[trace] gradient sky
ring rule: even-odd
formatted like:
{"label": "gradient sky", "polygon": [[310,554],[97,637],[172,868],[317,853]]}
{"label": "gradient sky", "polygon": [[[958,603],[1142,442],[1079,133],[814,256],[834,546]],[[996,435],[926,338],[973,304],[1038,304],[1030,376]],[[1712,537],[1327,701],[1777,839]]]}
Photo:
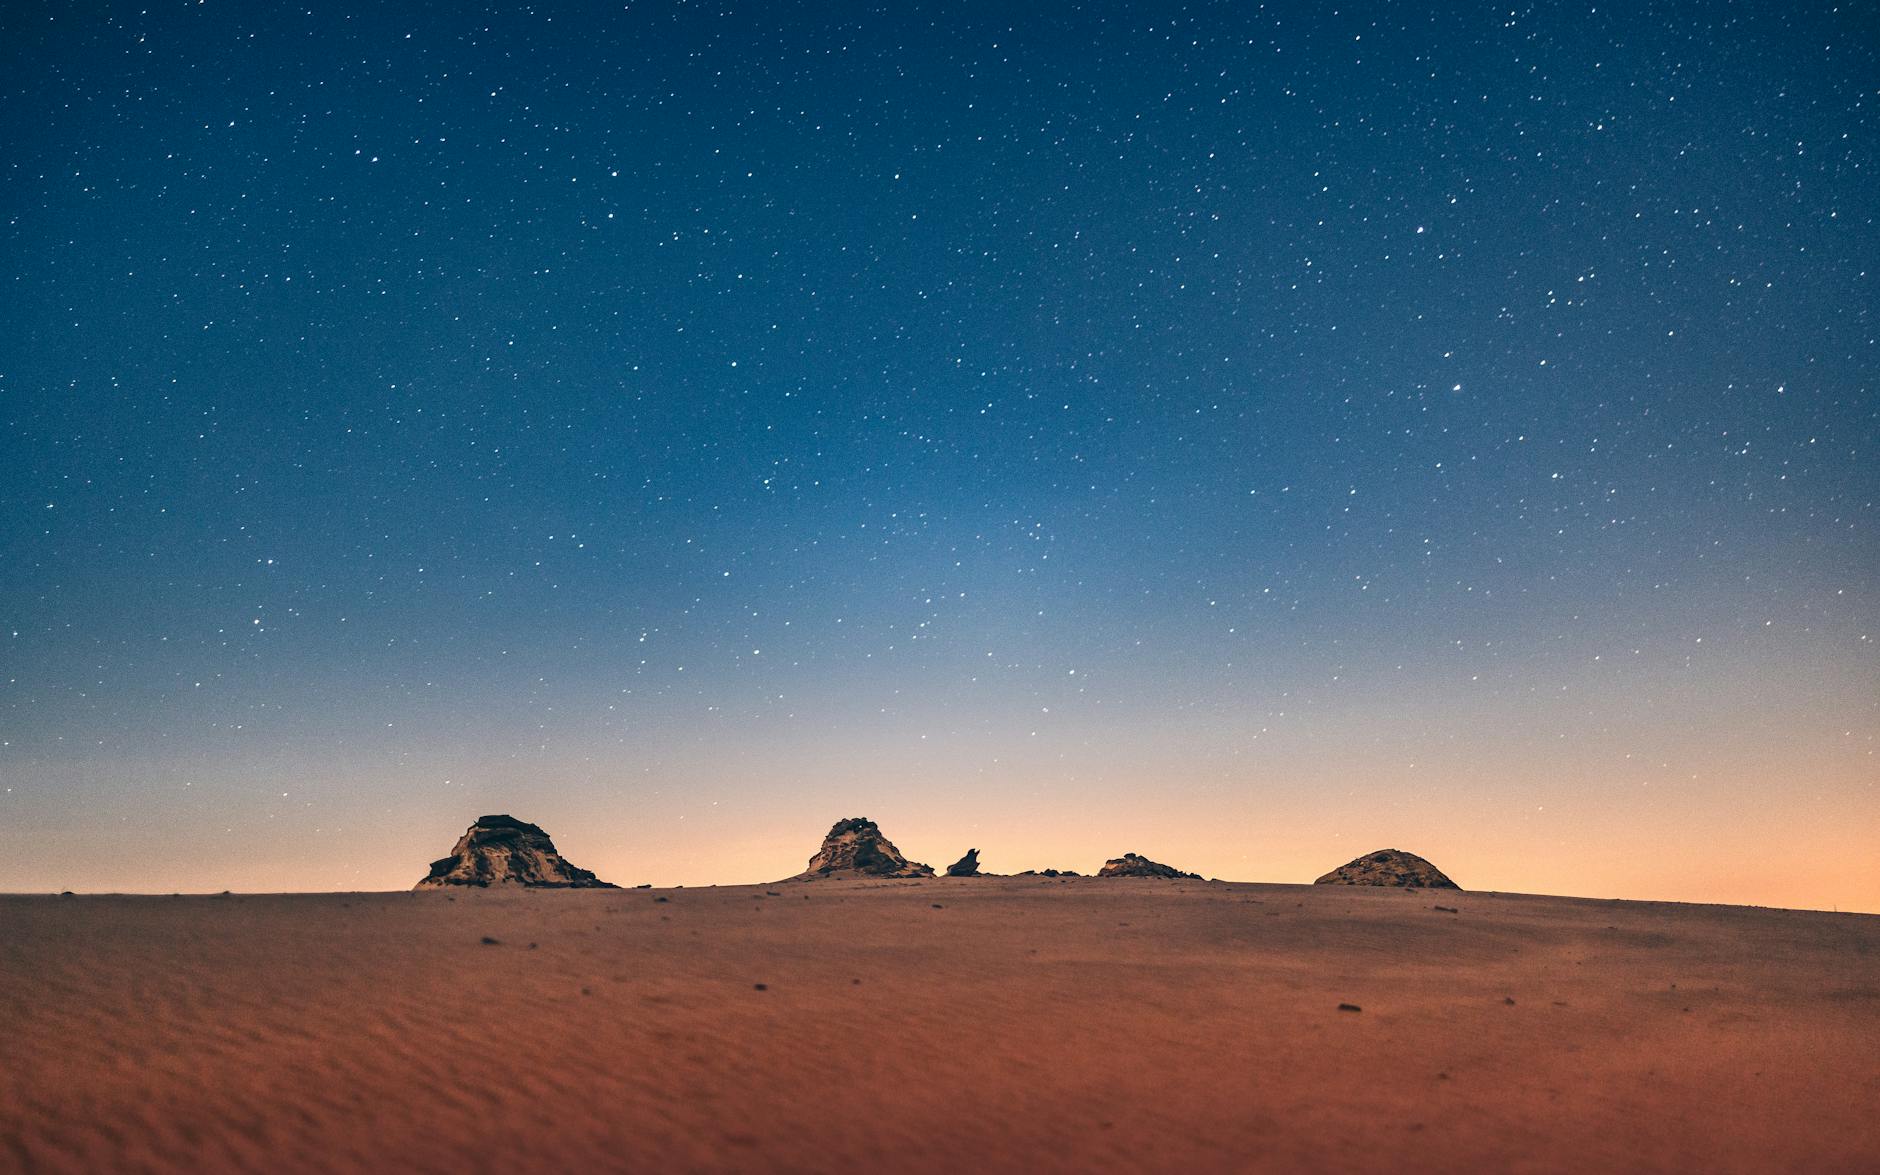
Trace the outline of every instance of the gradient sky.
{"label": "gradient sky", "polygon": [[1468,888],[1880,910],[1880,321],[1880,21],[1872,4],[1504,5],[1008,4],[242,5],[7,4],[0,40],[0,890],[402,889],[483,811],[541,822],[573,861],[621,884],[760,881],[797,871],[835,818],[869,815],[911,856],[942,865],[977,845],[989,870],[1094,866],[1126,849],[1232,880],[1301,881],[1385,845],[1423,853]]}

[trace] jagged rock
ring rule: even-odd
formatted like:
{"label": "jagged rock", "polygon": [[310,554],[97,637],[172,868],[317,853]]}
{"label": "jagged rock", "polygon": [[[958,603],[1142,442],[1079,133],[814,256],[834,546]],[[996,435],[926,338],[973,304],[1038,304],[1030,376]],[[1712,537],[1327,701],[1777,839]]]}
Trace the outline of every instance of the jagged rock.
{"label": "jagged rock", "polygon": [[1072,877],[1078,877],[1083,876],[1074,870],[1059,870],[1052,868],[1041,870],[1025,870],[1017,876]]}
{"label": "jagged rock", "polygon": [[1150,877],[1192,879],[1200,879],[1199,875],[1181,871],[1171,866],[1158,863],[1133,853],[1126,853],[1123,857],[1107,861],[1098,873],[1098,877]]}
{"label": "jagged rock", "polygon": [[950,877],[969,877],[979,875],[980,868],[977,849],[971,847],[963,857],[947,868],[946,875]]}
{"label": "jagged rock", "polygon": [[1362,856],[1317,879],[1315,884],[1366,885],[1417,888],[1460,889],[1456,884],[1428,861],[1412,853],[1394,849],[1385,849]]}
{"label": "jagged rock", "polygon": [[573,866],[561,857],[544,829],[506,815],[487,815],[478,818],[457,843],[450,855],[433,863],[429,873],[415,888],[504,884],[546,888],[617,888],[589,871]]}
{"label": "jagged rock", "polygon": [[851,818],[836,822],[805,870],[791,880],[811,880],[834,877],[932,877],[933,869],[925,864],[908,861],[871,820],[864,818]]}

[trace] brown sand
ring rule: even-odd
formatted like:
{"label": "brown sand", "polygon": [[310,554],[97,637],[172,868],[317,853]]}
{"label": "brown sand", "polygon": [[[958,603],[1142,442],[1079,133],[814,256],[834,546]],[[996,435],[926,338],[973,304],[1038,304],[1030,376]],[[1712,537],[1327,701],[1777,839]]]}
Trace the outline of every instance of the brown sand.
{"label": "brown sand", "polygon": [[1182,1171],[1381,1169],[1405,1171],[1880,1171],[1880,917],[1459,893],[1132,880],[1018,878],[791,884],[675,891],[483,892],[303,896],[0,898],[0,1170],[607,1170]]}

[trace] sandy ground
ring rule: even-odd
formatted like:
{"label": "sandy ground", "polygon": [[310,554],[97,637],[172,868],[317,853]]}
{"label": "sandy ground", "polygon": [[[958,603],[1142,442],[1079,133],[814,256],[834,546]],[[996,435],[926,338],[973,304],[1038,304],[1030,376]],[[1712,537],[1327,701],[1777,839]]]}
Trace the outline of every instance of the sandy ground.
{"label": "sandy ground", "polygon": [[0,897],[0,1170],[257,1170],[1014,1171],[1880,1171],[1880,917],[1514,896],[1162,881],[1006,879],[804,883],[698,890],[175,897]]}

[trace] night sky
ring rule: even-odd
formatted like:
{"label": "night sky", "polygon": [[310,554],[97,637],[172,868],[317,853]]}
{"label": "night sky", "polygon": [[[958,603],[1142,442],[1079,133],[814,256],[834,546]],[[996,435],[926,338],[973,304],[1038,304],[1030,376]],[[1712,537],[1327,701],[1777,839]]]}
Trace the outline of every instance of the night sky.
{"label": "night sky", "polygon": [[1127,850],[1231,880],[1301,881],[1387,845],[1422,853],[1468,888],[1880,910],[1880,321],[1880,14],[1871,3],[1512,6],[1165,4],[237,5],[7,4],[0,38],[0,890],[402,889],[484,811],[541,822],[573,861],[627,885],[759,881],[797,871],[836,818],[869,815],[912,857],[942,865],[977,845],[988,869],[1091,868]]}

